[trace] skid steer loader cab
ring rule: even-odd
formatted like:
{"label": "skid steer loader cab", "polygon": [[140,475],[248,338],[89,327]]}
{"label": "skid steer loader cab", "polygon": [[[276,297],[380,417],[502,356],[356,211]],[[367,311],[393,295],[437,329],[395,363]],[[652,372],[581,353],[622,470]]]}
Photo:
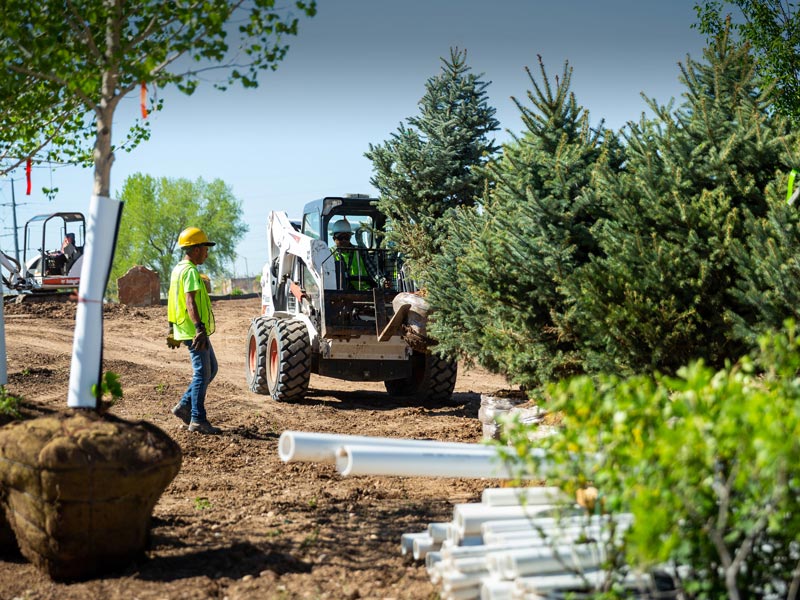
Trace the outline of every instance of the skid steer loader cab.
{"label": "skid steer loader cab", "polygon": [[308,203],[304,209],[299,233],[284,212],[271,212],[267,228],[268,254],[262,273],[262,315],[253,319],[248,333],[246,371],[248,386],[253,392],[270,395],[277,400],[298,400],[306,394],[311,373],[353,381],[383,381],[389,393],[396,396],[413,396],[425,401],[442,401],[451,398],[456,376],[456,363],[428,352],[433,341],[426,337],[427,304],[414,293],[414,283],[406,275],[401,256],[385,243],[386,217],[376,209],[376,199],[363,195],[348,195],[339,197],[327,197]]}

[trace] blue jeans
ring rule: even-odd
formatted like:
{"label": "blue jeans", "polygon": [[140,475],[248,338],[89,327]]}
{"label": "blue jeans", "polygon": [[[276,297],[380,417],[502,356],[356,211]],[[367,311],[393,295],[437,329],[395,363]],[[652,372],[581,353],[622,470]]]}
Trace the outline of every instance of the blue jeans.
{"label": "blue jeans", "polygon": [[207,419],[204,405],[207,388],[218,372],[218,363],[210,339],[206,350],[195,350],[190,347],[191,340],[185,340],[184,343],[189,349],[193,371],[193,376],[188,388],[181,399],[180,405],[191,407],[191,420],[201,422]]}

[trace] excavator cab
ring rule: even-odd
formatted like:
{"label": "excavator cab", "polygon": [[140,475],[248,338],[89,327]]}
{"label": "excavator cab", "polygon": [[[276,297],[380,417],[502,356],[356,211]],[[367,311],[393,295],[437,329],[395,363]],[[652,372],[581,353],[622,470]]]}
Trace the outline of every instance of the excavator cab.
{"label": "excavator cab", "polygon": [[24,228],[23,263],[26,271],[25,278],[28,288],[32,291],[42,291],[77,288],[79,284],[86,236],[84,215],[79,212],[58,212],[46,214],[37,215],[28,220]]}

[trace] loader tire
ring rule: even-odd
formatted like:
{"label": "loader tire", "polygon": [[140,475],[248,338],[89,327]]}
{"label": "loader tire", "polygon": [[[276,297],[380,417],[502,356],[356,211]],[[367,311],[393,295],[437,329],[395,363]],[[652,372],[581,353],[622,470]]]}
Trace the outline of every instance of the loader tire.
{"label": "loader tire", "polygon": [[252,392],[264,395],[270,394],[267,380],[268,352],[268,340],[269,334],[277,319],[270,317],[260,317],[252,320],[247,336],[245,370],[247,386]]}
{"label": "loader tire", "polygon": [[307,392],[311,373],[311,346],[306,325],[301,321],[293,319],[277,319],[269,334],[267,344],[267,366],[266,375],[269,392],[273,399],[279,401],[294,401],[302,399]]}
{"label": "loader tire", "polygon": [[411,357],[412,365],[412,372],[409,377],[402,379],[385,381],[385,387],[390,395],[398,397],[414,397],[424,403],[432,404],[450,401],[455,386],[457,375],[457,362],[451,359],[443,358],[433,354],[419,352],[415,351]]}

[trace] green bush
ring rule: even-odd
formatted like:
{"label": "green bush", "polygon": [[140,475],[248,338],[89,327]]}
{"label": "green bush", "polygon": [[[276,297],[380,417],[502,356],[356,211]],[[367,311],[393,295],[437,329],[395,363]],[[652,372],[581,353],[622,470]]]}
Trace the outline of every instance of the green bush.
{"label": "green bush", "polygon": [[8,393],[5,386],[0,385],[0,414],[13,419],[21,419],[20,406],[20,400],[19,398]]}
{"label": "green bush", "polygon": [[[548,465],[515,458],[519,470],[534,470],[570,493],[590,484],[600,491],[595,510],[612,514],[633,513],[633,524],[615,550],[625,555],[629,566],[643,568],[664,564],[681,568],[683,592],[690,598],[704,599],[731,598],[797,597],[800,581],[798,566],[800,534],[800,384],[800,344],[795,323],[789,320],[782,331],[762,336],[759,351],[715,372],[700,360],[680,369],[677,376],[578,377],[552,385],[547,392],[554,411],[563,411],[563,433],[541,441],[547,452]],[[510,443],[516,457],[528,455],[528,426],[509,426],[505,442]]]}

